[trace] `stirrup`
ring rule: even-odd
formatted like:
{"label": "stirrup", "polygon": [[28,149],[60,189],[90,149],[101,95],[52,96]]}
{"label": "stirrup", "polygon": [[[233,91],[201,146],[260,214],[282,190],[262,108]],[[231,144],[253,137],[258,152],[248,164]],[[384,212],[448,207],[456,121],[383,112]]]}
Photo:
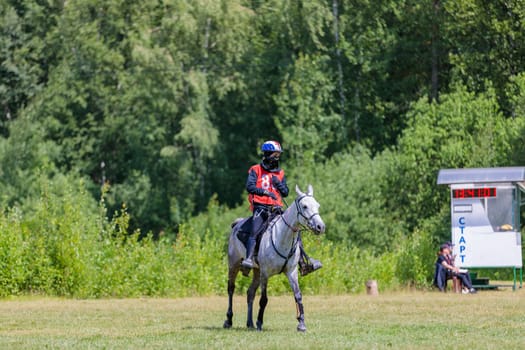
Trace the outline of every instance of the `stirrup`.
{"label": "stirrup", "polygon": [[252,259],[244,259],[241,263],[241,267],[245,268],[250,269],[254,268],[254,263]]}

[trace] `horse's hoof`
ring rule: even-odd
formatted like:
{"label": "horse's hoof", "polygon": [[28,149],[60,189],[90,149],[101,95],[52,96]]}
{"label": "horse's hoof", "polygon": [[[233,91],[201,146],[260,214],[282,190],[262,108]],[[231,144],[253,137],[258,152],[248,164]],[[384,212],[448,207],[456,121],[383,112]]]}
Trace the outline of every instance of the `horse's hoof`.
{"label": "horse's hoof", "polygon": [[260,331],[258,332],[262,331],[262,323],[258,321],[257,322],[257,331]]}
{"label": "horse's hoof", "polygon": [[228,329],[232,327],[232,322],[227,320],[226,320],[223,325],[223,328]]}
{"label": "horse's hoof", "polygon": [[305,325],[303,324],[299,324],[297,327],[297,331],[302,332],[306,332],[307,329]]}

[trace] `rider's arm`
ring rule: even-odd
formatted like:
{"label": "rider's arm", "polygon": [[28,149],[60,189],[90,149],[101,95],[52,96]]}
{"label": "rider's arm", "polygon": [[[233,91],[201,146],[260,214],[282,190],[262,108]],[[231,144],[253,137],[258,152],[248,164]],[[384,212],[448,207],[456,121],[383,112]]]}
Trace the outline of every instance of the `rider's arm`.
{"label": "rider's arm", "polygon": [[251,169],[248,176],[246,183],[246,189],[250,194],[261,195],[259,196],[265,195],[265,190],[261,188],[257,188],[256,186],[257,180],[257,175],[255,171],[256,170]]}
{"label": "rider's arm", "polygon": [[275,177],[278,180],[273,182],[274,187],[276,187],[282,196],[283,197],[287,197],[289,193],[289,189],[286,182],[286,178],[284,175],[282,181],[277,181],[279,180]]}
{"label": "rider's arm", "polygon": [[441,263],[442,266],[449,270],[453,271],[457,273],[459,270],[460,269],[456,267],[447,262],[446,259],[443,259],[443,261]]}

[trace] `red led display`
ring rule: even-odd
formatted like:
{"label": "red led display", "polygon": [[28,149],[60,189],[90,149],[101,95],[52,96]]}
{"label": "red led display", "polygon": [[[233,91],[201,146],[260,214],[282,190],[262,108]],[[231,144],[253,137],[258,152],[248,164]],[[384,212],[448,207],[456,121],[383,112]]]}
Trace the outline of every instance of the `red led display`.
{"label": "red led display", "polygon": [[452,197],[456,199],[471,198],[481,198],[496,197],[496,188],[468,188],[466,189],[454,189],[452,192]]}

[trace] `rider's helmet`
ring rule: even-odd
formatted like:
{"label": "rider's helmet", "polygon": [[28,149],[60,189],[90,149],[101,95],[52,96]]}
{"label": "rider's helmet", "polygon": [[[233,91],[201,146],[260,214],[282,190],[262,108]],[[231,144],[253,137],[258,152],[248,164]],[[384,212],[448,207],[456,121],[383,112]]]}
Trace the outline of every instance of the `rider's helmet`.
{"label": "rider's helmet", "polygon": [[[279,156],[283,151],[281,146],[279,142],[270,140],[265,142],[261,146],[261,150],[263,153],[262,166],[267,170],[275,170],[279,168]],[[274,155],[276,151],[280,154]]]}

